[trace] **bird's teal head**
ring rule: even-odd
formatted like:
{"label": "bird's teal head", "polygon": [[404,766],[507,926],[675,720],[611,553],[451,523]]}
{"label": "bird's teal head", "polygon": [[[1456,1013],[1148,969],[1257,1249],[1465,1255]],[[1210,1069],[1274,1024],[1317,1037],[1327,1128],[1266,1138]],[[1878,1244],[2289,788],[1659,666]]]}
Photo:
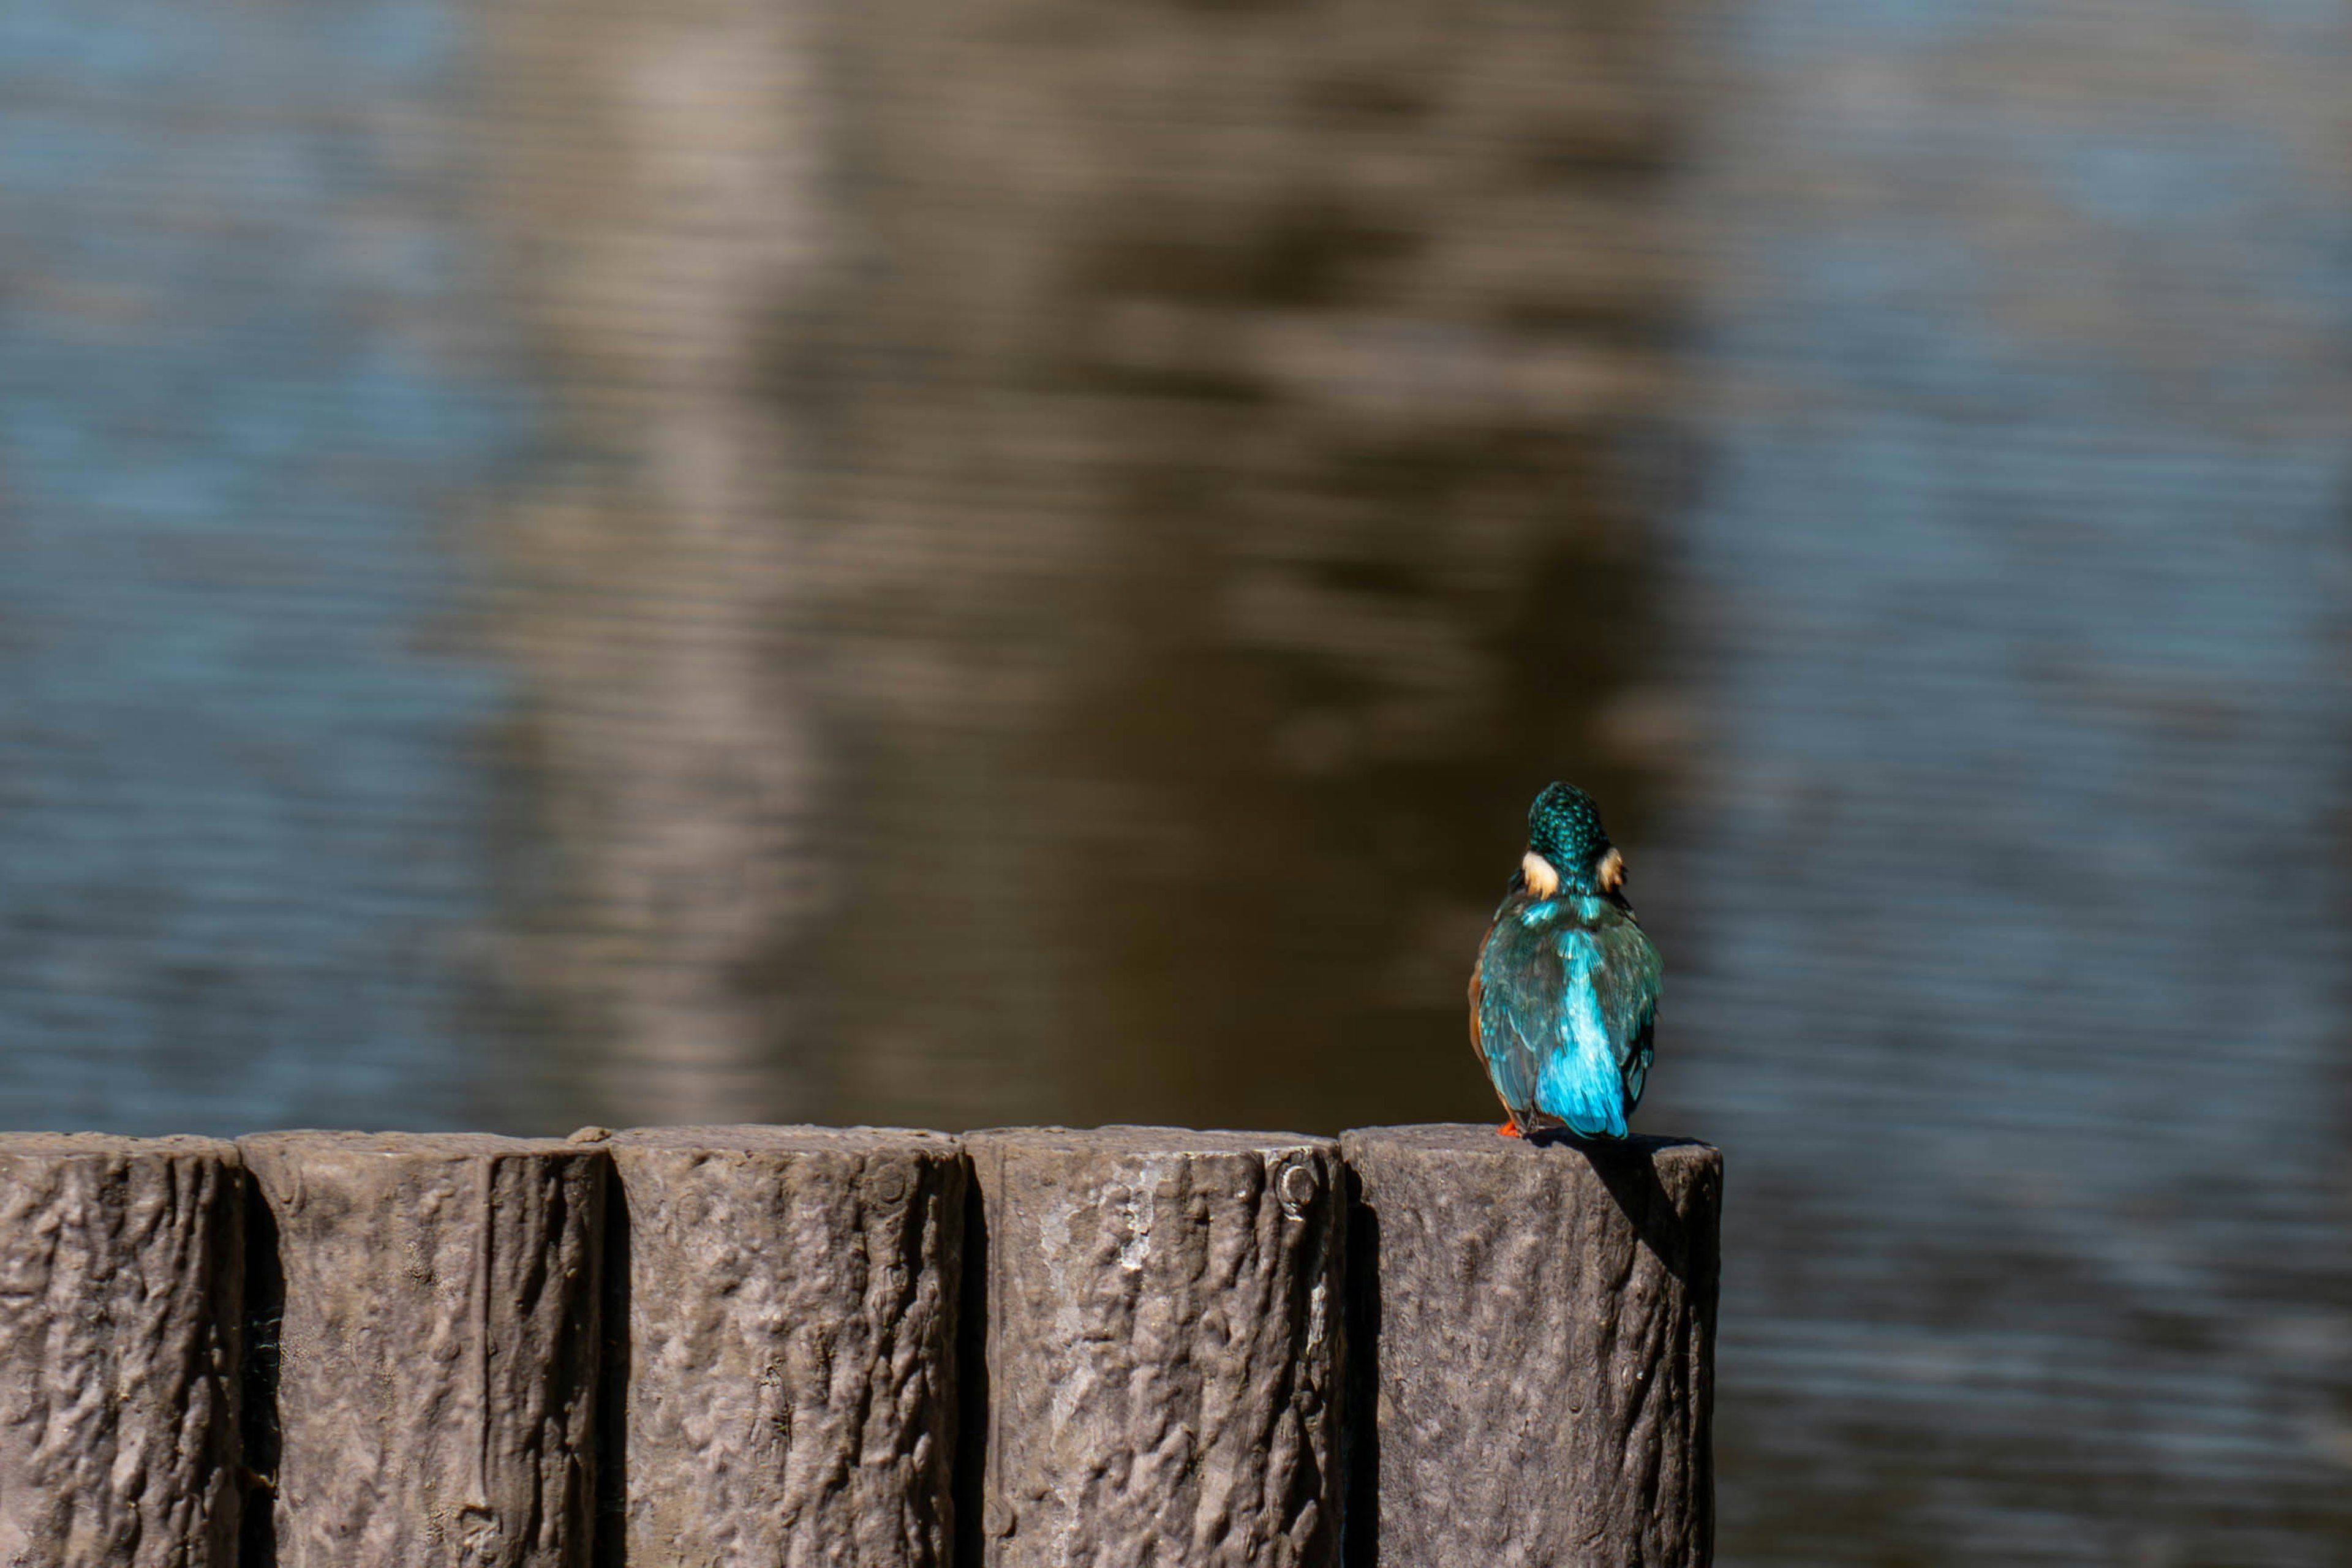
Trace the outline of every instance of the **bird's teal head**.
{"label": "bird's teal head", "polygon": [[1586,895],[1613,893],[1623,881],[1623,858],[1608,839],[1596,805],[1586,793],[1571,784],[1555,782],[1539,793],[1529,809],[1528,849],[1521,867],[1531,891],[1547,898],[1562,888]]}

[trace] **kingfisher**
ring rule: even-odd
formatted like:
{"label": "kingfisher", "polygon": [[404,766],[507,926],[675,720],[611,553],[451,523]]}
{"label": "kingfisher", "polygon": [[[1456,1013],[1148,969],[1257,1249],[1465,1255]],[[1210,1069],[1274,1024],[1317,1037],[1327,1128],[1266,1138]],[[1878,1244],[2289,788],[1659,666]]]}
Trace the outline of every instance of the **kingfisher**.
{"label": "kingfisher", "polygon": [[1528,847],[1482,945],[1468,987],[1470,1034],[1475,1049],[1508,1115],[1497,1132],[1513,1137],[1563,1129],[1582,1138],[1623,1139],[1652,1061],[1663,963],[1623,896],[1625,860],[1606,837],[1595,802],[1580,788],[1555,781],[1541,791],[1530,807]]}

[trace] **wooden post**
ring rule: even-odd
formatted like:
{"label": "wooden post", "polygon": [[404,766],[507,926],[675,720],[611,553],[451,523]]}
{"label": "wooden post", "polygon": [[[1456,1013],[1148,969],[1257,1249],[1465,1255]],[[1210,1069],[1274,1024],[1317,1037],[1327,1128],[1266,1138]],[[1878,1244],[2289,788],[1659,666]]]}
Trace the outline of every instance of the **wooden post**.
{"label": "wooden post", "polygon": [[242,1489],[237,1468],[244,1175],[235,1145],[212,1139],[0,1134],[0,1563],[60,1568],[235,1568]]}
{"label": "wooden post", "polygon": [[1534,1145],[1497,1137],[1490,1127],[1436,1125],[1356,1130],[1341,1141],[1359,1191],[1351,1230],[1351,1305],[1360,1379],[1348,1559],[1353,1568],[1706,1568],[1712,1545],[1711,1403],[1722,1168],[1719,1152],[1701,1143],[1642,1137],[1620,1145]]}
{"label": "wooden post", "polygon": [[593,1146],[486,1136],[287,1132],[247,1137],[240,1145],[274,1224],[284,1295],[277,1400],[279,1436],[274,1533],[278,1568],[583,1568],[589,1561],[593,1489],[593,1430],[598,1351],[598,1275],[607,1161]]}
{"label": "wooden post", "polygon": [[625,1201],[615,1215],[612,1305],[619,1416],[608,1425],[604,1561],[641,1568],[843,1563],[866,1568],[949,1568],[953,1550],[951,1478],[957,1401],[955,1336],[967,1186],[967,1164],[956,1140],[919,1131],[737,1126],[648,1129],[613,1135],[609,1143]]}
{"label": "wooden post", "polygon": [[979,1489],[981,1552],[964,1559],[991,1568],[1150,1563],[1159,1568],[1318,1568],[1337,1562],[1341,1482],[1338,1445],[1344,1333],[1340,1299],[1345,1199],[1336,1142],[1305,1136],[1132,1128],[1011,1130],[968,1135],[985,1224],[985,1474]]}

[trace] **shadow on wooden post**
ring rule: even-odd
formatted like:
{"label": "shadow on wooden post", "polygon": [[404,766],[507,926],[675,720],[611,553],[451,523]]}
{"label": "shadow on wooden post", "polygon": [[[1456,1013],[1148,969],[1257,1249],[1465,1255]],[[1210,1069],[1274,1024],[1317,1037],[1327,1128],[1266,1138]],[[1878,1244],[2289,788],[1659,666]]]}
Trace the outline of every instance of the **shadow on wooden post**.
{"label": "shadow on wooden post", "polygon": [[245,1292],[242,1313],[243,1345],[242,1483],[245,1492],[237,1568],[277,1568],[274,1497],[280,1446],[278,1399],[285,1301],[283,1270],[278,1255],[277,1225],[257,1184],[244,1183],[245,1252]]}

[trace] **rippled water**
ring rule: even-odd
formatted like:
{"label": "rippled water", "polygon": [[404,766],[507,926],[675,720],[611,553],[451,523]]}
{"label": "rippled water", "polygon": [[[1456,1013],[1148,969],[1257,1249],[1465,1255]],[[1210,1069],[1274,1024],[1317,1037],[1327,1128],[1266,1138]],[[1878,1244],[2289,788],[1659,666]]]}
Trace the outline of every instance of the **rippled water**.
{"label": "rippled water", "polygon": [[1705,11],[1388,10],[1345,35],[1287,7],[791,11],[746,0],[683,17],[515,5],[478,27],[424,0],[260,8],[15,3],[0,29],[0,1111],[14,1124],[225,1131],[293,1123],[519,1128],[714,1116],[1341,1125],[1490,1113],[1462,1035],[1460,984],[1537,784],[1566,773],[1601,795],[1671,973],[1648,1124],[1727,1149],[1721,1559],[1727,1563],[2335,1564],[2352,1555],[2352,1082],[2343,990],[2351,237],[2344,7],[1879,5],[1764,0]]}
{"label": "rippled water", "polygon": [[1711,733],[1658,899],[1687,966],[1675,1010],[1702,1058],[1669,1084],[1677,1107],[1733,1151],[1726,1329],[1727,1542],[1744,1562],[2342,1563],[2352,1551],[2352,1266],[2347,1259],[2344,841],[2352,450],[2321,408],[2342,405],[2352,334],[2352,209],[2342,200],[2349,16],[2300,5],[2236,7],[2226,29],[2197,8],[2032,12],[1795,4],[1754,5],[1724,47],[1739,77],[1692,193],[1727,234],[1704,351],[1727,387],[1709,422],[1706,496],[1675,524]]}
{"label": "rippled water", "polygon": [[464,1120],[475,1075],[450,975],[467,925],[493,905],[485,847],[492,795],[474,740],[512,696],[501,670],[436,647],[464,579],[446,534],[468,496],[527,437],[526,400],[463,342],[479,285],[424,139],[387,126],[447,107],[456,23],[430,0],[310,8],[16,3],[0,10],[0,245],[9,278],[0,340],[0,1089],[13,1124],[214,1128],[321,1118]]}

